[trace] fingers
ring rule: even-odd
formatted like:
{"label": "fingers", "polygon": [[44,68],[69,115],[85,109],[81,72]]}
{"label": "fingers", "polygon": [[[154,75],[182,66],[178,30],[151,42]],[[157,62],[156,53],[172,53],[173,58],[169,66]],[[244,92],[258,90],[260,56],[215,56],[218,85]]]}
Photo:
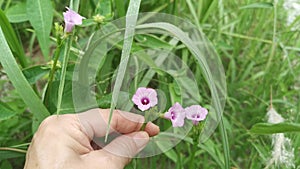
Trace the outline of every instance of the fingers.
{"label": "fingers", "polygon": [[109,144],[103,148],[103,149],[91,152],[89,155],[83,157],[88,159],[89,160],[99,161],[104,157],[102,156],[109,157],[110,157],[105,163],[111,164],[110,168],[124,168],[125,165],[129,163],[130,159],[140,152],[147,144],[149,141],[149,137],[148,133],[143,131],[138,131],[140,132],[135,132],[128,134],[120,136],[115,139]]}
{"label": "fingers", "polygon": [[157,135],[160,131],[159,127],[151,122],[148,122],[145,128],[145,131],[150,135],[148,136],[153,136]]}
{"label": "fingers", "polygon": [[[99,137],[103,137],[106,133],[108,125],[110,110],[108,109],[94,109],[78,114],[79,121],[80,121],[83,127],[83,130],[86,132],[91,140],[94,136]],[[120,133],[125,134],[137,131],[139,131],[144,121],[144,117],[143,116],[127,112],[126,112],[115,110],[113,113],[111,122],[110,127],[110,132],[111,132],[115,131]],[[158,134],[159,130],[158,126],[157,126],[152,123],[148,123],[145,129],[146,132],[151,136]]]}

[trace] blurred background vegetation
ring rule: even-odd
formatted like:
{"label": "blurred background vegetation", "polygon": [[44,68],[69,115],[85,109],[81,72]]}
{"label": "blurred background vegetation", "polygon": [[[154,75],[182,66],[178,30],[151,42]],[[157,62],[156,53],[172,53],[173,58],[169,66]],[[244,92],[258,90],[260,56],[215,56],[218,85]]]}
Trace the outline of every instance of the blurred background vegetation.
{"label": "blurred background vegetation", "polygon": [[[142,0],[140,12],[162,12],[182,17],[196,25],[200,25],[202,30],[214,45],[224,66],[226,76],[228,96],[223,117],[229,140],[230,154],[230,167],[235,168],[264,168],[271,156],[272,148],[270,135],[255,135],[250,133],[249,129],[258,122],[266,122],[266,114],[270,104],[271,86],[273,97],[273,106],[288,122],[299,123],[300,97],[300,29],[297,25],[300,21],[299,15],[291,24],[287,20],[289,14],[284,6],[284,0],[275,1],[239,0],[235,1],[223,0]],[[24,163],[26,149],[32,137],[32,115],[10,82],[1,66],[0,69],[0,168],[22,168]],[[22,65],[23,72],[35,90],[40,96],[45,85],[49,67],[50,56],[43,56],[34,32],[26,14],[26,0],[0,0],[0,7],[8,18],[24,50],[27,64]],[[133,160],[127,168],[182,168],[187,161],[189,142],[182,141],[173,151],[177,153],[174,161],[171,153],[163,154],[149,158]],[[80,2],[79,13],[87,18],[92,18],[97,14],[107,14],[107,21],[124,16],[130,0],[86,0]],[[220,131],[216,130],[209,140],[201,145],[196,154],[198,160],[194,161],[199,168],[224,168],[224,155]],[[82,28],[77,32],[78,43],[73,44],[75,48],[82,49],[87,39],[98,28],[95,24],[93,28]],[[54,22],[64,23],[62,13],[69,4],[63,1],[53,0],[52,4],[54,8]],[[286,135],[291,139],[294,150],[296,168],[300,166],[300,138],[299,134],[291,133]],[[119,58],[107,60],[108,68],[101,70],[109,74],[118,64]],[[55,47],[55,41],[50,42],[50,55],[52,55]],[[119,51],[115,51],[115,56],[119,57]],[[102,101],[102,107],[109,105]],[[1,115],[2,111],[11,116]],[[17,149],[17,151],[7,151],[10,149]],[[53,114],[56,110],[50,110]]]}

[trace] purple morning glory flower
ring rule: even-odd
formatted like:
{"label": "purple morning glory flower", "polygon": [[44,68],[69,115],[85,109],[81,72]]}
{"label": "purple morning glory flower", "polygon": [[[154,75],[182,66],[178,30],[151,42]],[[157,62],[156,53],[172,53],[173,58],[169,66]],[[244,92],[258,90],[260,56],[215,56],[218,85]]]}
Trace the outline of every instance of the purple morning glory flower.
{"label": "purple morning glory flower", "polygon": [[138,107],[141,111],[143,111],[147,110],[151,107],[153,107],[158,104],[157,94],[155,90],[150,88],[140,87],[140,89],[139,87],[134,95],[133,94],[132,100]]}
{"label": "purple morning glory flower", "polygon": [[196,125],[200,122],[198,121],[203,121],[206,117],[208,113],[208,110],[198,105],[192,105],[192,106],[185,108],[186,116],[187,119],[192,120],[194,125]]}
{"label": "purple morning glory flower", "polygon": [[176,102],[164,115],[164,117],[171,120],[173,128],[174,127],[182,127],[184,124],[184,120],[186,115],[185,114],[185,109],[183,109],[183,108],[180,104]]}
{"label": "purple morning glory flower", "polygon": [[64,19],[65,25],[65,30],[66,32],[70,32],[72,31],[74,26],[77,25],[81,25],[82,23],[82,19],[86,19],[74,11],[70,9],[67,7],[66,6],[67,11],[65,12],[63,12]]}

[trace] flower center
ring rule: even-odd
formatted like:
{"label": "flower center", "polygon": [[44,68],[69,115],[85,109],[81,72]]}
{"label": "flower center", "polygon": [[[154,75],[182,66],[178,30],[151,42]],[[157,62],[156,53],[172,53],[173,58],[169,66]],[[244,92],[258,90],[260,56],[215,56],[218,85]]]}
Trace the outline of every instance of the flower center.
{"label": "flower center", "polygon": [[141,103],[144,105],[150,104],[148,103],[151,101],[147,98],[145,97],[141,99]]}
{"label": "flower center", "polygon": [[173,110],[171,113],[171,119],[174,120],[175,120],[176,116],[175,112]]}
{"label": "flower center", "polygon": [[198,118],[196,119],[200,118],[200,115],[198,114],[194,114],[193,113],[192,118]]}

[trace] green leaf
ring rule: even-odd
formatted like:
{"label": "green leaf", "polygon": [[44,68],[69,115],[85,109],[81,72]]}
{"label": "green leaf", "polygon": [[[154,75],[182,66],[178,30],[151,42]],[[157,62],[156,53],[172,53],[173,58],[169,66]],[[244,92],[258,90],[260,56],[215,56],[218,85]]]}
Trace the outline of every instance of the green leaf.
{"label": "green leaf", "polygon": [[98,6],[96,10],[96,13],[99,13],[104,16],[108,16],[111,15],[112,9],[112,3],[111,5],[112,1],[110,0],[102,0],[100,1],[99,1],[97,6]]}
{"label": "green leaf", "polygon": [[93,25],[97,25],[98,23],[93,20],[95,19],[85,19],[83,20],[81,25],[78,26],[83,27],[87,27]]}
{"label": "green leaf", "polygon": [[[70,80],[65,80],[64,89],[62,95],[62,99],[60,109],[60,114],[71,113],[75,112],[74,111],[74,107],[72,93],[72,81]],[[50,113],[54,114],[57,109],[58,92],[60,81],[54,81],[52,85],[51,84],[52,89],[50,89],[51,92],[49,96],[50,99],[48,105],[49,103],[49,109]]]}
{"label": "green leaf", "polygon": [[158,48],[171,49],[172,47],[171,45],[155,36],[151,35],[136,35],[135,38],[139,43],[138,44],[145,47],[154,48]]}
{"label": "green leaf", "polygon": [[158,142],[160,141],[156,142],[157,146],[161,149],[162,153],[163,151],[165,155],[174,162],[176,163],[178,158],[177,154],[176,153],[173,149],[169,149],[167,152],[165,147],[169,147],[170,146],[166,145],[166,142]]}
{"label": "green leaf", "polygon": [[53,9],[52,5],[51,0],[27,0],[27,15],[31,24],[35,31],[40,47],[45,58],[48,58],[49,53],[50,39],[50,34],[52,26],[53,16]]}
{"label": "green leaf", "polygon": [[81,0],[71,0],[70,3],[70,9],[75,10],[73,11],[78,12],[80,1]]}
{"label": "green leaf", "polygon": [[12,151],[4,151],[0,150],[0,161],[7,159],[21,157],[25,157],[25,153],[23,153]]}
{"label": "green leaf", "polygon": [[97,101],[99,108],[104,108],[102,109],[110,108],[112,96],[111,92],[110,94],[105,95],[103,96],[99,99],[97,99]]}
{"label": "green leaf", "polygon": [[14,56],[17,57],[22,67],[27,67],[27,61],[24,52],[23,47],[21,46],[19,41],[12,27],[3,11],[0,8],[0,25],[2,30],[4,34],[8,44]]}
{"label": "green leaf", "polygon": [[22,2],[20,3],[19,3],[9,8],[6,12],[7,17],[11,23],[18,23],[28,21],[27,13],[26,8],[26,3]]}
{"label": "green leaf", "polygon": [[48,111],[45,107],[40,99],[33,90],[23,74],[14,58],[3,34],[2,29],[0,29],[0,49],[1,53],[0,57],[0,61],[3,67],[9,78],[21,97],[26,104],[32,112],[34,116],[34,118],[38,120],[36,121],[39,123],[45,118],[50,115]]}
{"label": "green leaf", "polygon": [[49,73],[49,69],[45,68],[44,68],[41,66],[32,66],[34,67],[27,68],[23,70],[23,73],[26,78],[30,84],[35,84],[38,80],[42,78]]}
{"label": "green leaf", "polygon": [[117,104],[117,102],[120,91],[124,77],[129,59],[130,53],[132,46],[134,33],[140,6],[141,0],[131,0],[128,9],[126,16],[126,26],[124,38],[124,42],[121,57],[121,62],[118,69],[116,79],[115,85],[113,89],[111,106],[109,119],[108,126],[105,138],[105,142],[107,139],[109,132],[110,124],[112,116],[113,110]]}
{"label": "green leaf", "polygon": [[8,119],[15,115],[16,113],[5,104],[0,101],[0,121]]}
{"label": "green leaf", "polygon": [[250,130],[251,133],[258,134],[274,134],[279,133],[296,132],[300,132],[300,124],[292,123],[287,123],[285,122],[283,123],[272,124],[268,123],[258,123],[253,126]]}
{"label": "green leaf", "polygon": [[269,8],[273,8],[273,3],[267,2],[257,2],[259,3],[255,3],[240,7],[240,9],[244,9],[259,8],[266,8],[264,9]]}
{"label": "green leaf", "polygon": [[68,37],[67,41],[65,45],[66,45],[64,50],[62,66],[60,78],[58,89],[57,104],[57,110],[56,114],[58,115],[60,112],[61,107],[62,103],[63,92],[65,87],[65,82],[67,70],[68,63],[70,54],[70,50],[72,45],[73,37],[73,35],[69,36],[71,37]]}
{"label": "green leaf", "polygon": [[4,160],[0,166],[0,168],[7,169],[13,169],[12,166],[8,160]]}
{"label": "green leaf", "polygon": [[177,102],[181,104],[182,104],[182,98],[180,94],[180,88],[177,83],[173,83],[175,82],[171,83],[168,85],[169,89],[170,99],[171,97],[171,103],[173,103]]}
{"label": "green leaf", "polygon": [[124,0],[116,0],[115,3],[116,10],[114,10],[118,13],[118,17],[121,17],[125,16],[125,4]]}

